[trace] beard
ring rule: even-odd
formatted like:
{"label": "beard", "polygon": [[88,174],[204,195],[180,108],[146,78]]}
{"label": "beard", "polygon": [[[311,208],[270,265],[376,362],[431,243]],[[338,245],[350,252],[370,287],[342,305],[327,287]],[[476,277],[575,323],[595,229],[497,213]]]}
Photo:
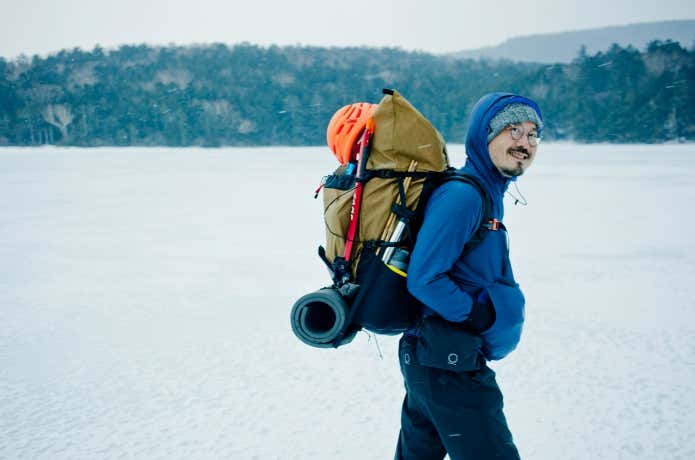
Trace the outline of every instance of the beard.
{"label": "beard", "polygon": [[[525,170],[524,166],[522,162],[515,158],[516,162],[514,166],[500,168],[500,172],[507,177],[517,177],[522,175]],[[508,149],[507,153],[510,157],[514,158],[513,153],[517,153],[525,155],[530,159],[530,153],[523,147],[517,147]]]}
{"label": "beard", "polygon": [[524,169],[522,163],[517,161],[517,165],[513,168],[503,168],[500,170],[502,174],[508,177],[516,177],[520,176],[524,173]]}

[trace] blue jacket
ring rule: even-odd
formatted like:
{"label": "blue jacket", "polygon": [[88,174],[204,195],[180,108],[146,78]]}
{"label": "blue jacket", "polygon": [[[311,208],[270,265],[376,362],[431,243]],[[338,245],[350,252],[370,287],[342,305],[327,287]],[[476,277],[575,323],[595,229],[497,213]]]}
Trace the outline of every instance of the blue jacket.
{"label": "blue jacket", "polygon": [[[479,245],[465,256],[461,257],[464,246],[474,234],[482,218],[482,198],[470,184],[450,180],[434,191],[425,209],[425,218],[417,238],[408,269],[408,290],[430,309],[425,314],[437,313],[448,321],[459,322],[467,320],[475,298],[489,296],[496,313],[495,323],[481,335],[483,339],[482,353],[489,360],[501,359],[515,348],[520,338],[524,317],[524,296],[514,279],[509,260],[506,231],[490,231]],[[532,106],[540,116],[540,110],[534,102],[523,97],[506,93],[491,93],[480,99],[473,109],[466,141],[467,162],[460,171],[476,176],[489,194],[492,204],[492,217],[502,221],[504,216],[503,196],[512,179],[502,176],[490,160],[487,143],[488,127],[491,118],[507,105],[520,102]]]}

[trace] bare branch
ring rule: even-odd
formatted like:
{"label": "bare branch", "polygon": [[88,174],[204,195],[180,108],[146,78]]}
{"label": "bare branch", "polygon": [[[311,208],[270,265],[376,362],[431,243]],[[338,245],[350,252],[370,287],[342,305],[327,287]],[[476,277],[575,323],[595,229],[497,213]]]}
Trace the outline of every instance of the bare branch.
{"label": "bare branch", "polygon": [[48,104],[41,113],[44,120],[48,123],[56,127],[60,130],[62,137],[62,141],[66,142],[68,138],[67,128],[71,123],[74,117],[69,107],[62,104]]}

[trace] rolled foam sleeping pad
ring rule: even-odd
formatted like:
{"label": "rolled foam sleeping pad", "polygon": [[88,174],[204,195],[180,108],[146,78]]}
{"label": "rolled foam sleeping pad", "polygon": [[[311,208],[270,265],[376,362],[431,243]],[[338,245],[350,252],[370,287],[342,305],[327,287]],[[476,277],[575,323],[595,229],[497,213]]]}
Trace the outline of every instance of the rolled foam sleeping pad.
{"label": "rolled foam sleeping pad", "polygon": [[305,295],[295,302],[291,312],[291,324],[293,332],[302,342],[313,347],[326,348],[339,346],[350,342],[354,337],[356,330],[349,334],[337,344],[333,343],[349,325],[347,325],[349,308],[344,298],[333,288],[324,288]]}

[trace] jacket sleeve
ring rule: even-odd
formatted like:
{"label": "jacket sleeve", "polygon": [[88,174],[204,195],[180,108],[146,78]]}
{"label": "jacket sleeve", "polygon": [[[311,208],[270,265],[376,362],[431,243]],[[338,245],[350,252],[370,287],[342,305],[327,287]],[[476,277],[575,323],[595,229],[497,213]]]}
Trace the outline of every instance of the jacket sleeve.
{"label": "jacket sleeve", "polygon": [[437,189],[432,195],[426,207],[424,220],[416,241],[408,268],[407,286],[411,294],[448,321],[459,322],[467,318],[472,308],[473,299],[451,278],[451,270],[461,255],[464,247],[477,230],[482,214],[482,199],[477,191],[469,184],[458,182],[448,182]]}

